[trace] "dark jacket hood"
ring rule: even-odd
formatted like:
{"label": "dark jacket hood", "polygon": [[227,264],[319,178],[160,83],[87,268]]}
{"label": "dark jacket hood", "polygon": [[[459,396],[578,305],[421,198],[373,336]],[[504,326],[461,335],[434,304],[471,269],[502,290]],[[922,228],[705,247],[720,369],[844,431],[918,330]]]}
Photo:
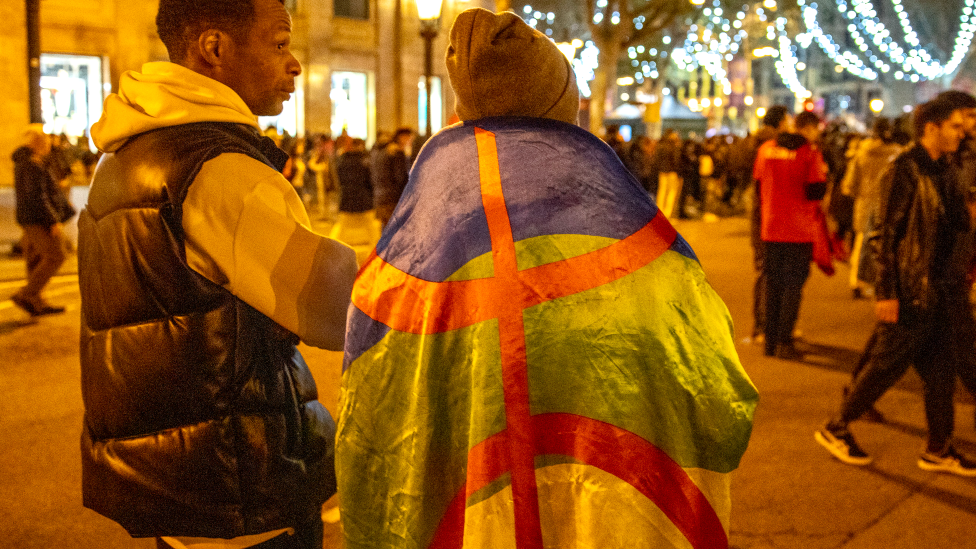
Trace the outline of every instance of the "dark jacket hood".
{"label": "dark jacket hood", "polygon": [[783,132],[777,138],[777,145],[790,150],[797,150],[807,143],[807,140],[801,135],[793,133],[787,133]]}
{"label": "dark jacket hood", "polygon": [[33,152],[28,146],[21,146],[15,150],[12,154],[12,159],[14,163],[21,163],[28,162],[31,160]]}

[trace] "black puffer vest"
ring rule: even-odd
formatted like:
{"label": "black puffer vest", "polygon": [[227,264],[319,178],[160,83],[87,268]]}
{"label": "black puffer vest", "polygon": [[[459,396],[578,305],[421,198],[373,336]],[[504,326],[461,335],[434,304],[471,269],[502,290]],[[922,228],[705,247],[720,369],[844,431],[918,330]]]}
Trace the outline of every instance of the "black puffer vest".
{"label": "black puffer vest", "polygon": [[189,186],[204,162],[224,153],[243,153],[280,170],[287,156],[250,128],[234,124],[200,123],[142,133],[99,162],[86,206],[79,219],[79,268],[82,303],[81,363],[85,417],[82,438],[83,491],[84,505],[120,523],[134,537],[169,535],[226,538],[269,531],[306,522],[335,491],[333,459],[335,424],[317,399],[316,385],[296,346],[298,338],[218,285],[196,273],[186,265],[180,210]]}

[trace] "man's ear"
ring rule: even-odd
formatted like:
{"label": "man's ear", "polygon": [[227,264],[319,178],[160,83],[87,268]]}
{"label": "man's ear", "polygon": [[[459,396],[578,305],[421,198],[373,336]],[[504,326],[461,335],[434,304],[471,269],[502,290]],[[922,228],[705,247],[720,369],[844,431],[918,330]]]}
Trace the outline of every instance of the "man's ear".
{"label": "man's ear", "polygon": [[214,67],[219,67],[227,60],[229,51],[232,46],[230,36],[222,31],[215,29],[210,29],[200,34],[197,43],[197,48],[203,60],[210,65]]}

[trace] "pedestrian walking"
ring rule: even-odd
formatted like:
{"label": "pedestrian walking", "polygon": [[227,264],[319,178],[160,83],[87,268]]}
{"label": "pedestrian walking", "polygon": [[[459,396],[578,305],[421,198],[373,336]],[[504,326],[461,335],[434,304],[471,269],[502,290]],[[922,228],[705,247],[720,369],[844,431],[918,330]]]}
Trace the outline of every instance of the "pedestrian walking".
{"label": "pedestrian walking", "polygon": [[820,202],[826,193],[827,183],[827,166],[817,145],[822,121],[812,112],[802,112],[795,118],[795,132],[783,132],[774,140],[767,141],[758,151],[754,176],[761,191],[762,219],[762,240],[765,251],[766,289],[765,340],[765,355],[792,360],[802,359],[803,355],[794,345],[793,332],[798,317],[803,287],[809,275],[815,242],[820,238]]}
{"label": "pedestrian walking", "polygon": [[397,130],[388,144],[382,150],[376,172],[377,177],[373,180],[374,204],[377,219],[380,221],[381,227],[385,227],[397,205],[405,187],[408,181],[411,164],[409,157],[408,149],[414,131],[405,127]]}
{"label": "pedestrian walking", "polygon": [[65,261],[69,244],[61,225],[75,215],[75,211],[55,179],[45,167],[45,159],[51,152],[51,140],[40,124],[32,124],[25,133],[25,144],[14,151],[15,217],[23,232],[21,244],[27,271],[27,282],[10,298],[15,304],[32,316],[40,316],[62,313],[66,308],[49,304],[42,296],[43,290]]}
{"label": "pedestrian walking", "polygon": [[[961,192],[965,198],[971,224],[969,232],[957,239],[950,264],[955,277],[965,277],[971,289],[976,281],[976,98],[969,94],[958,90],[949,90],[939,94],[936,99],[948,102],[958,107],[963,116],[965,136],[955,154],[949,157]],[[960,380],[971,395],[976,396],[976,340],[972,345],[962,342],[958,346],[959,356],[956,362]],[[971,335],[976,336],[976,330],[966,325],[970,319],[965,317],[965,322],[960,327],[960,337]],[[974,304],[970,303],[971,309]]]}
{"label": "pedestrian walking", "polygon": [[308,169],[314,174],[314,182],[316,190],[316,208],[319,219],[334,219],[335,196],[337,191],[333,167],[334,142],[328,134],[317,135],[314,141],[314,146],[307,164]]}
{"label": "pedestrian walking", "polygon": [[306,178],[307,166],[305,160],[305,138],[297,137],[291,140],[287,147],[288,158],[282,171],[282,175],[292,184],[303,203],[307,207],[311,196],[306,187]]}
{"label": "pedestrian walking", "polygon": [[840,413],[814,434],[818,443],[843,462],[859,466],[871,463],[871,457],[857,444],[848,425],[859,417],[913,365],[923,381],[928,438],[917,463],[921,469],[976,477],[976,463],[958,452],[952,443],[954,415],[953,397],[959,352],[972,352],[973,334],[962,331],[972,330],[972,314],[965,277],[951,267],[951,257],[960,237],[971,229],[964,196],[950,167],[948,156],[956,152],[964,135],[964,117],[959,107],[948,101],[933,100],[915,109],[916,144],[898,156],[882,178],[877,260],[878,272],[875,289],[877,322],[865,365],[842,402]]}
{"label": "pedestrian walking", "polygon": [[260,132],[256,116],[277,116],[292,92],[301,67],[289,49],[290,17],[281,1],[160,0],[156,27],[172,62],[145,63],[141,72],[125,72],[91,135],[103,153],[79,225],[79,281],[82,307],[81,374],[85,412],[81,443],[83,505],[119,523],[134,537],[155,537],[159,548],[260,547],[322,549],[321,505],[334,493],[334,421],[318,400],[315,382],[296,345],[300,342],[334,351],[343,348],[345,319],[356,269],[355,253],[349,247],[313,232],[304,205],[292,184],[279,173],[289,157]]}
{"label": "pedestrian walking", "polygon": [[657,182],[656,174],[653,170],[653,161],[654,141],[650,138],[644,135],[639,135],[633,139],[628,148],[624,164],[645,190],[652,196],[656,194]]}
{"label": "pedestrian walking", "polygon": [[683,187],[680,175],[682,168],[682,140],[675,130],[668,128],[664,133],[655,150],[654,162],[658,175],[658,183],[656,201],[658,207],[667,218],[672,219],[676,208],[680,208],[679,201]]}
{"label": "pedestrian walking", "polygon": [[888,168],[902,148],[893,142],[891,123],[887,118],[879,117],[874,124],[871,138],[865,140],[860,149],[849,165],[841,184],[841,193],[854,201],[853,224],[855,232],[854,241],[851,252],[849,282],[852,294],[855,300],[873,293],[870,289],[874,279],[874,262],[870,255],[870,246],[864,246],[865,236],[875,224],[879,202],[880,177],[883,171]]}
{"label": "pedestrian walking", "polygon": [[580,105],[573,70],[553,42],[509,11],[497,14],[477,8],[461,12],[451,29],[447,63],[461,124],[442,130],[428,140],[411,172],[411,182],[370,260],[361,268],[350,311],[337,443],[337,464],[346,548],[491,545],[571,547],[636,547],[728,547],[729,478],[747,444],[757,394],[736,357],[728,310],[708,283],[691,250],[607,145],[575,124]]}
{"label": "pedestrian walking", "polygon": [[754,266],[756,271],[756,277],[753,287],[753,316],[754,322],[750,341],[757,344],[765,342],[766,307],[766,286],[767,282],[765,246],[761,236],[762,226],[761,183],[753,176],[759,148],[782,133],[792,128],[792,119],[785,106],[777,105],[769,108],[762,120],[762,126],[758,132],[747,140],[746,147],[751,150],[750,174],[753,190],[753,202],[750,220],[750,239],[753,249]]}
{"label": "pedestrian walking", "polygon": [[363,246],[371,248],[375,245],[379,237],[378,227],[373,206],[373,189],[370,174],[369,155],[366,150],[365,141],[359,138],[354,138],[346,150],[340,151],[336,161],[336,173],[340,188],[340,198],[338,220],[330,232],[329,237],[353,246]]}

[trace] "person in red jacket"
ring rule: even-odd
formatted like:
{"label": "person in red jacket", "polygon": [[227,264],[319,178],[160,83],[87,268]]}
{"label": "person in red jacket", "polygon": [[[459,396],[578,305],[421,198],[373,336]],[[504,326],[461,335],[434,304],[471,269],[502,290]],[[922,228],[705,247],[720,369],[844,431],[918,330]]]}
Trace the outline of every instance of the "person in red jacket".
{"label": "person in red jacket", "polygon": [[765,355],[792,360],[802,359],[803,354],[794,346],[792,334],[797,320],[803,287],[808,277],[813,253],[813,244],[817,239],[820,202],[826,193],[827,166],[816,143],[820,134],[821,121],[814,113],[804,112],[795,117],[795,133],[782,133],[777,139],[766,142],[759,150],[753,176],[760,183],[762,211],[761,237],[765,247],[767,276]]}

